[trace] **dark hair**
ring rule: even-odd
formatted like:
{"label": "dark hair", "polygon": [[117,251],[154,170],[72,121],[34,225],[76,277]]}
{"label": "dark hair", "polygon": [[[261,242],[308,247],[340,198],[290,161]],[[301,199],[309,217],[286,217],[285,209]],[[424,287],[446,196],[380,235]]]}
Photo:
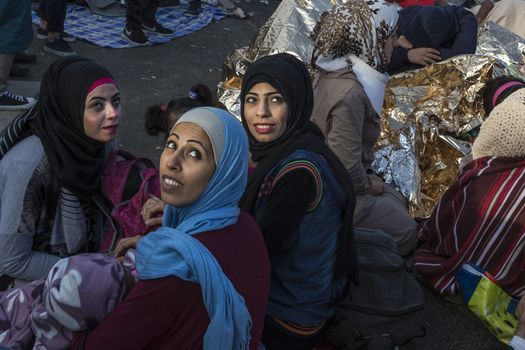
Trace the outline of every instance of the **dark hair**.
{"label": "dark hair", "polygon": [[[491,80],[487,82],[483,90],[483,105],[486,115],[488,116],[494,107],[501,102],[506,99],[509,95],[518,90],[525,87],[525,82],[518,78],[506,75],[504,75]],[[500,87],[509,82],[519,82],[523,85],[515,85],[508,88],[501,92],[497,97],[493,106],[493,99],[494,95]]]}
{"label": "dark hair", "polygon": [[180,116],[187,111],[193,108],[205,106],[216,106],[222,108],[220,102],[215,102],[215,97],[211,90],[205,85],[199,83],[191,88],[188,94],[188,96],[170,100],[167,105],[161,104],[152,105],[147,108],[145,114],[145,127],[147,134],[157,136],[160,132],[167,135]]}

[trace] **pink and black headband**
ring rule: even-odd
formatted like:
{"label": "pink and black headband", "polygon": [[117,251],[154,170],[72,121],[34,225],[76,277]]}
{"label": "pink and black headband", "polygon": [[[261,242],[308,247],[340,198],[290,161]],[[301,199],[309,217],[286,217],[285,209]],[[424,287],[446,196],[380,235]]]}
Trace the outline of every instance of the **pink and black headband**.
{"label": "pink and black headband", "polygon": [[497,100],[502,93],[511,87],[519,85],[525,85],[521,82],[517,81],[510,81],[512,82],[508,82],[499,87],[495,92],[492,97],[492,107],[495,107],[496,105]]}
{"label": "pink and black headband", "polygon": [[87,94],[88,94],[99,86],[106,84],[112,84],[116,86],[117,86],[117,84],[115,80],[113,78],[109,77],[102,77],[94,82],[90,87],[88,90]]}

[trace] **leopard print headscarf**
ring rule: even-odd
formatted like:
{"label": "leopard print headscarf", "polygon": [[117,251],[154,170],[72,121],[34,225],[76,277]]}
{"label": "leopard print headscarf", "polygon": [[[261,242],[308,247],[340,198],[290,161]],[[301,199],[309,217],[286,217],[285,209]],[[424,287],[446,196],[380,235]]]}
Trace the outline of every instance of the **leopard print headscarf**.
{"label": "leopard print headscarf", "polygon": [[[386,40],[396,28],[398,19],[397,6],[393,3],[389,3],[384,0],[348,0],[346,3],[334,6],[332,10],[324,12],[311,33],[311,38],[314,44],[312,59],[314,65],[320,56],[336,59],[352,55],[356,56],[381,73],[385,72],[387,63],[384,50]],[[349,66],[351,61],[347,60]]]}

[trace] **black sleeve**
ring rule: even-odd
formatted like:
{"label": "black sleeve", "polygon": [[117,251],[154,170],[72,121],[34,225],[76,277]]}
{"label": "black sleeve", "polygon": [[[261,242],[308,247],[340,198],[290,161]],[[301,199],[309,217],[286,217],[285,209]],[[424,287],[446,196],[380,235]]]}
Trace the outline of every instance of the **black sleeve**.
{"label": "black sleeve", "polygon": [[388,73],[392,75],[404,71],[402,68],[405,66],[409,66],[411,64],[408,60],[408,50],[402,47],[396,47],[393,51],[390,61],[387,68]]}
{"label": "black sleeve", "polygon": [[297,228],[302,218],[305,214],[309,206],[315,199],[316,193],[315,182],[311,174],[307,170],[297,169],[283,176],[276,184],[268,198],[268,201],[263,211],[257,219],[259,225],[263,233],[269,255],[273,255],[279,252],[283,241],[293,233]]}
{"label": "black sleeve", "polygon": [[462,54],[475,54],[477,43],[477,21],[474,15],[469,11],[462,7],[457,7],[457,14],[459,22],[460,30],[451,43],[445,47],[440,48],[440,53],[442,60],[444,60]]}

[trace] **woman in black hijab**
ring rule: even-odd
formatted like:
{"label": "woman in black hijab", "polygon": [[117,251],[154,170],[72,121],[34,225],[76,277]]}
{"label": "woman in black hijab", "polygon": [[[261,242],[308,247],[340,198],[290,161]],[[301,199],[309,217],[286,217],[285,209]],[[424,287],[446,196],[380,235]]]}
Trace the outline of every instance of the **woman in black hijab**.
{"label": "woman in black hijab", "polygon": [[0,274],[19,280],[32,281],[45,275],[59,258],[81,252],[97,250],[104,230],[104,221],[102,209],[106,206],[100,188],[107,152],[117,135],[120,113],[120,94],[115,81],[107,70],[94,62],[80,57],[71,57],[55,61],[47,70],[42,80],[38,102],[29,112],[15,119],[0,135],[0,191],[1,195],[0,216]]}
{"label": "woman in black hijab", "polygon": [[310,121],[313,105],[313,93],[310,75],[304,63],[289,54],[278,54],[261,58],[249,67],[243,79],[241,94],[241,110],[243,123],[248,135],[252,159],[257,165],[249,177],[247,189],[240,202],[241,208],[254,216],[264,235],[272,267],[271,289],[266,322],[262,341],[267,349],[311,349],[328,318],[333,315],[335,299],[341,296],[344,286],[349,279],[355,276],[356,266],[356,256],[353,241],[352,221],[355,199],[350,178],[340,161],[324,142],[321,131]]}

